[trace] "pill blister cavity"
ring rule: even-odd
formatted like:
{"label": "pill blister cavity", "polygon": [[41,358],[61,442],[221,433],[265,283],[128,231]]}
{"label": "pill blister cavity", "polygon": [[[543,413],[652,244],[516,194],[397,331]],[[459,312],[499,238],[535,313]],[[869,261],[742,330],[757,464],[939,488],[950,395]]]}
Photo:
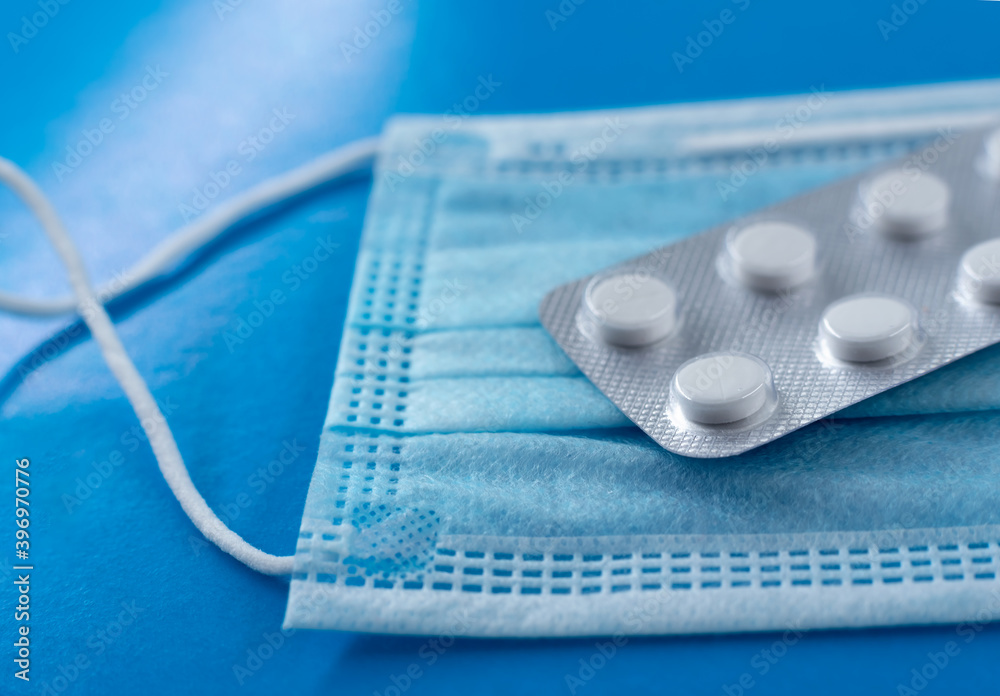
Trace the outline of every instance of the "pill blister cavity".
{"label": "pill blister cavity", "polygon": [[878,294],[860,294],[843,298],[829,305],[823,313],[819,329],[820,339],[827,352],[835,359],[848,362],[865,363],[888,359],[901,353],[914,344],[917,330],[916,312],[908,302],[894,296]]}
{"label": "pill blister cavity", "polygon": [[781,221],[763,221],[736,230],[728,236],[726,243],[726,254],[728,258],[728,269],[737,282],[748,288],[772,292],[790,289],[808,281],[815,275],[817,247],[816,238],[807,230],[797,225]]}
{"label": "pill blister cavity", "polygon": [[[670,452],[692,457],[725,457],[745,452],[855,403],[937,369],[1000,340],[1000,122],[988,129],[967,131],[953,148],[945,135],[920,151],[711,229],[553,290],[539,308],[542,323],[586,376],[635,423]],[[746,365],[746,381],[705,382],[720,365],[703,359],[718,351],[737,351],[763,362],[763,368],[736,361],[735,374]],[[667,298],[637,303],[638,314],[624,312],[645,270],[669,288],[648,287]],[[759,390],[761,369],[769,375],[771,396]],[[641,275],[607,282],[607,275],[627,272]]]}
{"label": "pill blister cavity", "polygon": [[941,231],[947,224],[951,202],[951,193],[947,184],[940,178],[933,174],[916,170],[891,169],[880,174],[867,182],[862,188],[862,209],[861,221],[863,226],[870,226],[884,235],[895,238],[909,240],[921,239]]}
{"label": "pill blister cavity", "polygon": [[673,332],[676,326],[676,295],[673,289],[665,282],[645,272],[624,272],[595,277],[587,287],[584,298],[584,311],[594,324],[603,340],[611,344],[627,347],[640,347],[659,341]]}
{"label": "pill blister cavity", "polygon": [[1000,304],[1000,237],[977,245],[968,250],[962,257],[959,266],[959,285],[961,290],[967,297],[980,302],[992,304]]}
{"label": "pill blister cavity", "polygon": [[719,352],[700,356],[685,363],[677,370],[671,384],[672,399],[684,417],[692,422],[709,425],[729,424],[746,419],[761,411],[773,396],[774,390],[771,372],[767,365],[757,357],[737,352]]}

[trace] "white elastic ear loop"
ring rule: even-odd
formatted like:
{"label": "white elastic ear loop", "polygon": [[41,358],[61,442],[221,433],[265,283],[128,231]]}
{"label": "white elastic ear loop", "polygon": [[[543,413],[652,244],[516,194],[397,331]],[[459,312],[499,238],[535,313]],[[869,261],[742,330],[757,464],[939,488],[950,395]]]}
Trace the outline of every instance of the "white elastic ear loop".
{"label": "white elastic ear loop", "polygon": [[[274,556],[252,546],[231,530],[217,517],[196,489],[189,475],[172,434],[147,385],[128,356],[109,316],[95,295],[78,251],[48,200],[27,174],[10,161],[0,157],[0,180],[7,184],[35,214],[66,268],[77,303],[77,310],[96,341],[108,366],[125,393],[142,425],[164,478],[186,514],[207,539],[238,560],[257,571],[271,575],[290,574],[293,566],[293,556]],[[146,423],[163,423],[165,427],[147,427]]]}
{"label": "white elastic ear loop", "polygon": [[[233,224],[258,211],[341,177],[370,169],[376,155],[379,138],[372,137],[350,143],[286,173],[267,180],[219,205],[165,239],[123,274],[124,282],[115,281],[97,290],[96,297],[105,303],[150,281],[178,260],[210,243]],[[30,316],[53,316],[73,312],[77,305],[77,299],[70,297],[50,299],[36,299],[0,292],[0,310]]]}

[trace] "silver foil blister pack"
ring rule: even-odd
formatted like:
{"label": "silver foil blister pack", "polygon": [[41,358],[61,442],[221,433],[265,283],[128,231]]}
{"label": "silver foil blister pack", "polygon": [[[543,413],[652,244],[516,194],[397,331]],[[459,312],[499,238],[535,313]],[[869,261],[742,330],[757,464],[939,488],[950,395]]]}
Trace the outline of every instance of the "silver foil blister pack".
{"label": "silver foil blister pack", "polygon": [[692,457],[721,457],[739,454],[1000,341],[1000,129],[962,133],[943,132],[932,142],[905,157],[556,288],[545,297],[540,308],[541,322],[575,364],[621,411],[668,451]]}

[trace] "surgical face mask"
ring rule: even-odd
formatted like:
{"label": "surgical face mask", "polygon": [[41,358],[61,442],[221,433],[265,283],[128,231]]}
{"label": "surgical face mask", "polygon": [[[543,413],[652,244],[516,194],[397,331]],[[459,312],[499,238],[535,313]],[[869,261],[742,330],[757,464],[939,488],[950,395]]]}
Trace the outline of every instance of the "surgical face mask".
{"label": "surgical face mask", "polygon": [[639,431],[579,373],[538,324],[537,306],[546,292],[567,281],[928,144],[945,133],[985,125],[998,115],[997,85],[993,83],[835,94],[818,89],[798,97],[573,115],[469,119],[458,127],[430,117],[395,120],[383,141],[326,423],[295,555],[286,626],[362,631],[493,636],[725,631],[958,621],[978,613],[996,590],[1000,520],[1000,411],[1000,349],[988,349],[741,456],[718,460],[693,460],[664,451]]}

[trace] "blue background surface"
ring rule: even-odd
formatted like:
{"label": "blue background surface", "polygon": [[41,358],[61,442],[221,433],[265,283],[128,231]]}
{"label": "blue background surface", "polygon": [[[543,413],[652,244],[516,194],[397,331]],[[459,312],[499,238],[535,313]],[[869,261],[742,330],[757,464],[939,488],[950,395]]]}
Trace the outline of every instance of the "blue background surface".
{"label": "blue background surface", "polygon": [[[275,8],[243,2],[221,16],[212,2],[68,3],[15,52],[8,39],[40,5],[18,0],[0,9],[0,92],[3,102],[0,150],[39,178],[79,240],[96,279],[110,278],[184,221],[178,209],[278,108],[289,108],[297,120],[231,182],[232,193],[358,136],[376,133],[392,112],[443,113],[488,74],[502,83],[481,113],[579,109],[849,88],[1000,76],[1000,2],[926,2],[885,38],[878,25],[894,13],[892,2],[848,2],[816,6],[790,2],[622,3],[586,1],[553,28],[546,11],[559,12],[560,2],[410,2],[350,61],[340,46],[388,3],[380,0],[334,7],[310,2]],[[33,487],[32,683],[17,684],[3,647],[0,693],[216,693],[391,694],[411,663],[421,669],[403,693],[561,693],[595,651],[594,639],[539,641],[460,640],[428,666],[424,638],[297,632],[273,650],[262,648],[280,627],[288,585],[256,574],[200,542],[167,489],[146,446],[132,436],[135,418],[90,342],[79,336],[23,378],[16,362],[67,322],[1,318],[0,462],[30,456]],[[153,293],[112,307],[125,343],[163,406],[200,492],[238,533],[271,553],[291,553],[324,418],[368,187],[362,182],[325,191],[241,229]],[[806,634],[772,662],[763,653],[783,637],[774,634],[630,639],[576,693],[725,693],[747,673],[754,683],[747,693],[893,693],[952,639],[962,650],[920,693],[995,693],[1000,631],[990,626],[966,645],[952,626]],[[65,290],[62,276],[31,222],[8,193],[0,195],[0,288],[55,294]],[[171,75],[63,182],[50,165],[108,112],[115,95],[136,85],[148,65],[162,63]],[[12,528],[0,540],[1,644],[13,642]],[[737,18],[681,73],[671,56],[727,7]],[[289,298],[241,344],[225,338],[275,288]],[[285,274],[313,252],[319,237],[340,245],[338,253],[293,290]],[[280,454],[286,443],[303,450],[283,473],[262,485],[253,472]],[[115,451],[123,462],[102,475]],[[95,471],[100,485],[85,485]]]}

